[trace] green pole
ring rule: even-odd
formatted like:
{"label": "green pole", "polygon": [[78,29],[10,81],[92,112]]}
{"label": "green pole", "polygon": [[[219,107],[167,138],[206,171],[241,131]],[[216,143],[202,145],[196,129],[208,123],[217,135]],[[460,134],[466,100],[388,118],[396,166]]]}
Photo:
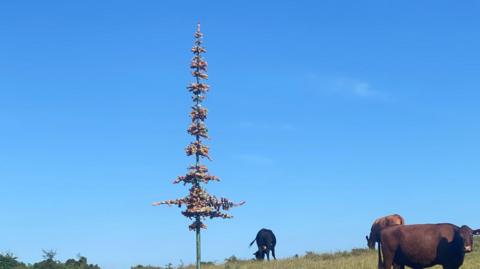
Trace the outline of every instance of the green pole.
{"label": "green pole", "polygon": [[[197,224],[196,231],[196,269],[201,269],[201,243],[200,230],[200,226],[201,225]],[[199,218],[197,218],[197,223],[199,220]]]}

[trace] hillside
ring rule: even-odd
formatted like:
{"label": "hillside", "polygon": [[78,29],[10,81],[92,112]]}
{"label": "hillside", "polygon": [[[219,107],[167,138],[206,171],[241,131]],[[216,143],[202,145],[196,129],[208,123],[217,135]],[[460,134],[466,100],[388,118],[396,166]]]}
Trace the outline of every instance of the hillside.
{"label": "hillside", "polygon": [[[340,252],[329,254],[317,254],[310,252],[303,256],[296,258],[291,258],[268,262],[242,261],[232,261],[217,265],[205,265],[201,268],[208,269],[292,269],[372,269],[377,268],[377,258],[376,251],[372,251],[365,249],[355,249],[348,252]],[[476,239],[473,253],[467,254],[464,264],[460,269],[476,269],[480,268],[480,240]],[[441,269],[440,265],[432,268],[437,269]],[[185,267],[189,269],[195,268],[192,266]]]}
{"label": "hillside", "polygon": [[[377,256],[376,251],[365,249],[354,249],[351,251],[317,254],[319,253],[307,252],[304,256],[290,258],[267,262],[268,261],[261,262],[250,260],[238,260],[233,257],[227,259],[225,263],[221,264],[206,263],[201,267],[204,269],[377,269]],[[63,262],[56,260],[54,252],[44,252],[45,260],[32,264],[26,264],[20,261],[12,254],[0,254],[0,269],[101,269],[98,265],[89,264],[86,257],[80,257]],[[475,238],[474,252],[467,255],[462,269],[476,269],[480,268],[480,238]],[[196,266],[163,266],[159,267],[145,266],[138,265],[131,269],[194,269]],[[438,266],[431,268],[436,269],[442,269]]]}

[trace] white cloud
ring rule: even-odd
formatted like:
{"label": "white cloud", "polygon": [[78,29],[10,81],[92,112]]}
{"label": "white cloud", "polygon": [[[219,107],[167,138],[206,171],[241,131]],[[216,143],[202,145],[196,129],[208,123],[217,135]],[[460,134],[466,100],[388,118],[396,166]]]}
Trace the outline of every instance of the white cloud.
{"label": "white cloud", "polygon": [[354,85],[354,92],[356,95],[363,96],[368,96],[376,93],[370,89],[370,85],[367,83],[361,82]]}
{"label": "white cloud", "polygon": [[373,88],[371,84],[367,81],[343,77],[324,77],[313,74],[308,74],[306,80],[306,82],[309,89],[319,92],[349,96],[353,96],[361,98],[379,98],[385,97],[385,93]]}
{"label": "white cloud", "polygon": [[236,155],[235,158],[243,162],[250,163],[248,164],[263,165],[272,165],[274,162],[275,161],[271,158],[257,154],[239,154],[241,155]]}
{"label": "white cloud", "polygon": [[237,127],[242,128],[248,129],[252,128],[264,130],[276,130],[289,131],[293,131],[296,129],[295,126],[288,122],[262,122],[246,121],[242,121],[238,123]]}
{"label": "white cloud", "polygon": [[331,90],[342,93],[348,93],[352,94],[356,96],[363,97],[375,96],[377,93],[376,91],[372,90],[371,85],[368,83],[363,81],[359,81],[350,79],[340,78],[342,79],[338,79],[334,80],[334,84]]}

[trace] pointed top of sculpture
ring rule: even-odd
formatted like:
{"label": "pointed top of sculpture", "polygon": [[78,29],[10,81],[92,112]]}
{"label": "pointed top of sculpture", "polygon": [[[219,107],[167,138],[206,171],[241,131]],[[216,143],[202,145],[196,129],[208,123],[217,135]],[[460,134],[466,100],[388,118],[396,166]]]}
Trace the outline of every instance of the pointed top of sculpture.
{"label": "pointed top of sculpture", "polygon": [[201,25],[199,21],[197,24],[197,27],[196,31],[194,35],[197,40],[196,42],[197,45],[201,44],[201,39],[203,36],[203,34],[201,32]]}

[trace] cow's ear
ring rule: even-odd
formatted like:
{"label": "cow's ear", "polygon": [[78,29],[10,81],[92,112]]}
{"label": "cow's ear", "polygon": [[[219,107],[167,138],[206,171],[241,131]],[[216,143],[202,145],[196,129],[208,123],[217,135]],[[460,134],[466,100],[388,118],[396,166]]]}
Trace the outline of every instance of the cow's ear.
{"label": "cow's ear", "polygon": [[476,229],[478,230],[474,230],[473,233],[472,231],[473,235],[480,235],[480,229]]}

